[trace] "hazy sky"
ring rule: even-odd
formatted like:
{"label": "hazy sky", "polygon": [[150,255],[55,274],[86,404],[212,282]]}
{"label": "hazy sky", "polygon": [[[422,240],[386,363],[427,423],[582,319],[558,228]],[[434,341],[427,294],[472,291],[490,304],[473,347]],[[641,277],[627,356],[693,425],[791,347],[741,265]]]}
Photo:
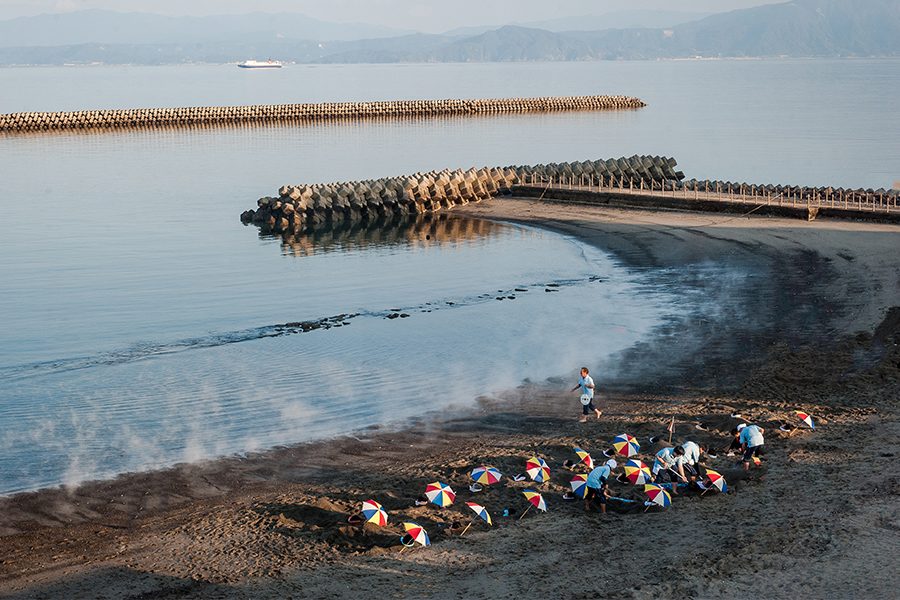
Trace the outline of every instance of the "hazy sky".
{"label": "hazy sky", "polygon": [[596,15],[619,10],[643,9],[694,12],[716,12],[778,2],[783,0],[568,0],[561,2],[545,0],[273,0],[0,0],[0,19],[39,14],[95,8],[177,15],[197,15],[252,12],[297,12],[328,21],[357,21],[425,31],[443,31],[457,27],[471,25],[500,24],[588,14]]}

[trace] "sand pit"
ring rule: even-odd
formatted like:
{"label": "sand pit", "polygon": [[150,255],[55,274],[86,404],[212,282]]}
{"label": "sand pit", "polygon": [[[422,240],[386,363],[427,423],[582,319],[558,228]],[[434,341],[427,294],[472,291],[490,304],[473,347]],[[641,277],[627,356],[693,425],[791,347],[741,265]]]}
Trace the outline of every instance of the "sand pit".
{"label": "sand pit", "polygon": [[[401,431],[372,431],[364,435],[88,484],[74,491],[51,490],[0,500],[0,592],[11,597],[172,598],[520,597],[592,598],[607,595],[626,598],[711,597],[825,598],[892,594],[896,585],[900,482],[895,466],[900,388],[900,308],[898,259],[900,228],[859,223],[802,222],[671,213],[629,212],[504,200],[464,209],[472,215],[540,224],[577,236],[612,253],[627,267],[649,271],[658,285],[711,296],[719,308],[667,323],[655,339],[617,358],[617,365],[592,365],[603,405],[603,419],[579,424],[580,407],[569,377],[523,386],[499,397],[481,398],[473,411],[430,416]],[[648,442],[675,416],[674,441],[695,440],[719,449],[728,443],[735,412],[767,428],[768,461],[747,475],[721,450],[709,464],[728,478],[730,494],[689,492],[675,498],[671,509],[644,513],[639,503],[613,502],[607,515],[584,514],[582,502],[562,500],[572,475],[585,468],[561,469],[578,445],[599,460],[614,436],[626,431],[638,438],[645,463],[662,444]],[[353,526],[346,521],[368,497],[378,499],[391,516],[387,528]],[[453,507],[414,506],[427,483],[438,480],[450,484],[459,495]],[[535,454],[551,464],[551,481],[543,485],[508,480]],[[500,484],[469,493],[468,471],[481,464],[495,465],[506,476]],[[400,551],[401,520],[423,524],[434,544]],[[462,538],[457,532],[475,516],[463,503],[468,500],[485,505],[494,517],[494,527],[477,521]],[[816,417],[817,430],[777,431],[800,408]],[[549,512],[531,511],[520,521],[526,487],[542,491]],[[640,488],[613,481],[613,495],[642,503]],[[710,278],[708,265],[727,267],[742,277]]]}

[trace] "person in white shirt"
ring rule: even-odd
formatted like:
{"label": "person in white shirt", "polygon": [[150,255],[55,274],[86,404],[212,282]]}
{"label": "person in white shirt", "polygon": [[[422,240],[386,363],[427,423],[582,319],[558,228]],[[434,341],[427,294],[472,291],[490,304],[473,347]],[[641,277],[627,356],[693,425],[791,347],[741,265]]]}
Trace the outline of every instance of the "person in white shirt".
{"label": "person in white shirt", "polygon": [[688,441],[681,445],[684,452],[682,455],[676,458],[676,469],[683,480],[687,480],[696,481],[697,476],[701,474],[700,469],[701,466],[700,459],[706,450],[706,446],[698,444],[692,441]]}
{"label": "person in white shirt", "polygon": [[753,456],[762,456],[765,452],[764,443],[764,429],[754,424],[751,424],[741,429],[739,438],[744,452],[742,461],[744,470],[748,472]]}
{"label": "person in white shirt", "polygon": [[593,410],[598,420],[600,419],[602,412],[595,406],[593,402],[595,386],[593,379],[589,376],[589,371],[587,367],[582,367],[580,373],[581,375],[577,384],[571,391],[581,390],[581,399],[583,415],[579,421],[586,422],[591,410]]}
{"label": "person in white shirt", "polygon": [[677,486],[678,480],[687,481],[686,477],[679,473],[677,469],[680,457],[684,456],[684,449],[680,446],[664,448],[656,454],[652,470],[655,483],[661,483],[672,482],[672,494],[677,496]]}

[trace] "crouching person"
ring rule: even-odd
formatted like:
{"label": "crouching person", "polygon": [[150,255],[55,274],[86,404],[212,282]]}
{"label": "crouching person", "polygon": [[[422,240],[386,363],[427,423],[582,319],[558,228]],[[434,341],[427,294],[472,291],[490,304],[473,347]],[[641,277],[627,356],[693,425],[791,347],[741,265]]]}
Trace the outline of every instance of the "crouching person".
{"label": "crouching person", "polygon": [[684,481],[696,482],[698,478],[703,475],[705,467],[701,462],[701,459],[706,452],[707,448],[705,444],[698,444],[692,441],[688,441],[681,445],[684,453],[676,458],[676,469],[681,479]]}
{"label": "crouching person", "polygon": [[743,455],[743,470],[748,471],[752,460],[754,456],[760,457],[765,453],[764,442],[764,429],[756,425],[752,424],[743,428],[740,433],[740,440],[744,454]]}
{"label": "crouching person", "polygon": [[586,481],[585,510],[589,512],[593,510],[599,505],[599,509],[602,514],[606,514],[607,503],[607,499],[610,495],[609,491],[608,482],[610,476],[613,470],[617,469],[617,462],[613,459],[609,459],[606,463],[593,469],[588,476]]}
{"label": "crouching person", "polygon": [[672,487],[671,491],[672,495],[677,495],[677,485],[679,481],[687,481],[686,477],[678,471],[679,462],[685,453],[683,446],[677,446],[662,449],[656,455],[652,470],[654,477],[654,483],[672,483]]}

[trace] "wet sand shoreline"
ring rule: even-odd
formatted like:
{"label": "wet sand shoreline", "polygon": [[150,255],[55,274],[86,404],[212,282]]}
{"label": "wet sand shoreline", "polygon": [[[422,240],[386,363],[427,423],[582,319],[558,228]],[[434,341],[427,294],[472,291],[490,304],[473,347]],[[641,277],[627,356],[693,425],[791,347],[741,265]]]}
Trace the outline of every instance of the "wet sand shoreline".
{"label": "wet sand shoreline", "polygon": [[[499,200],[463,209],[467,215],[533,224],[569,234],[609,252],[630,268],[651,271],[654,284],[714,298],[722,308],[717,314],[695,314],[667,324],[656,338],[597,368],[606,406],[601,423],[577,424],[577,400],[564,392],[572,385],[563,379],[522,386],[501,398],[482,398],[474,410],[415,423],[407,429],[275,450],[245,459],[226,459],[84,486],[73,493],[50,490],[0,500],[0,533],[6,552],[0,563],[0,593],[24,597],[110,597],[338,597],[354,591],[393,597],[513,597],[527,592],[572,598],[614,591],[622,597],[713,596],[766,590],[767,597],[889,590],[896,565],[890,547],[898,526],[897,482],[877,469],[848,491],[851,473],[861,461],[887,469],[892,457],[879,455],[897,439],[898,322],[890,307],[900,304],[896,251],[899,227],[861,223],[818,223],[541,204],[524,200]],[[792,407],[805,408],[824,420],[819,432],[786,437],[771,433],[772,456],[764,471],[745,482],[734,471],[735,496],[678,499],[666,514],[592,516],[559,499],[568,476],[556,471],[547,495],[550,512],[456,538],[441,528],[464,513],[408,506],[427,481],[447,478],[465,501],[465,472],[479,462],[492,462],[510,475],[534,452],[559,465],[576,443],[598,454],[612,436],[627,430],[644,440],[673,415],[677,418],[676,439],[723,440],[729,412],[737,409],[770,426],[789,417]],[[396,535],[337,526],[360,500],[378,496],[390,512],[422,520],[436,543],[431,549],[397,554]],[[827,519],[838,516],[885,553],[852,560],[853,541]],[[492,509],[517,503],[518,484],[471,497]],[[778,573],[808,564],[832,565],[816,584]],[[844,449],[844,441],[874,438],[878,447]],[[694,429],[697,420],[713,425],[709,433]],[[882,492],[864,496],[868,484]]]}

